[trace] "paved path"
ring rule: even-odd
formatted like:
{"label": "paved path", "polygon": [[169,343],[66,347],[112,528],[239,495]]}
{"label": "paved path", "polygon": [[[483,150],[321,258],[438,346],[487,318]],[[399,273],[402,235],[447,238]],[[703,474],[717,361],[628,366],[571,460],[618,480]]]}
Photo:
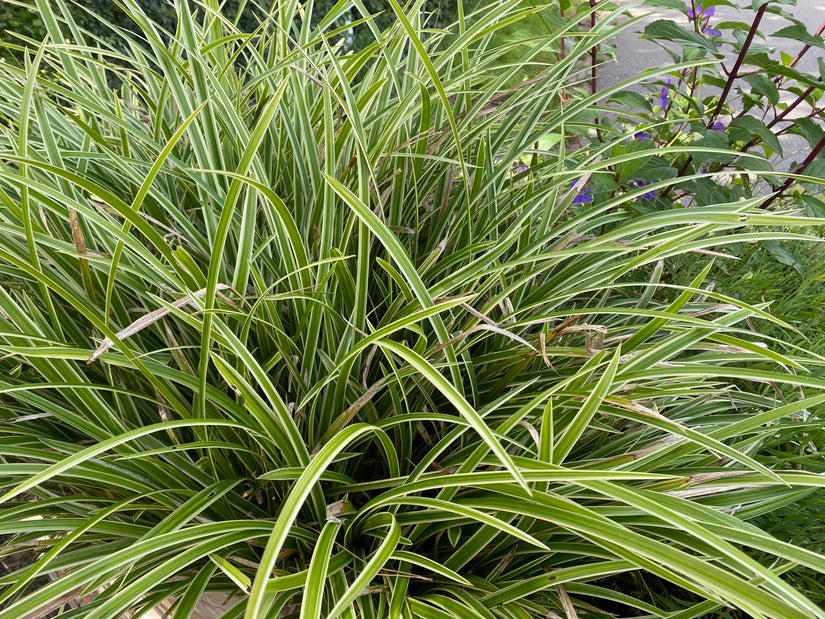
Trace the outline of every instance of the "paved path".
{"label": "paved path", "polygon": [[[643,31],[645,23],[658,19],[670,19],[683,26],[689,27],[690,23],[685,14],[672,10],[640,6],[640,2],[633,2],[629,0],[618,0],[618,4],[629,7],[629,12],[635,16],[652,13],[645,21],[637,27],[622,33],[617,39],[616,56],[618,63],[610,65],[602,74],[606,86],[637,75],[640,70],[654,66],[664,66],[669,63],[669,56],[657,45],[650,41],[636,39],[639,32]],[[781,7],[807,25],[808,32],[815,32],[825,20],[825,0],[798,0],[798,5]],[[777,15],[766,13],[760,25],[760,31],[768,37],[768,44],[795,56],[801,45],[789,39],[777,38],[770,39],[769,35],[790,24],[787,20]],[[750,8],[740,10],[733,7],[719,6],[711,20],[711,25],[721,21],[742,21],[750,23],[754,13]],[[817,56],[822,57],[825,50],[812,49],[797,66],[804,71],[817,72]],[[733,0],[740,6],[750,6],[750,0]],[[730,49],[729,45],[722,49]],[[761,43],[767,42],[756,40]]]}

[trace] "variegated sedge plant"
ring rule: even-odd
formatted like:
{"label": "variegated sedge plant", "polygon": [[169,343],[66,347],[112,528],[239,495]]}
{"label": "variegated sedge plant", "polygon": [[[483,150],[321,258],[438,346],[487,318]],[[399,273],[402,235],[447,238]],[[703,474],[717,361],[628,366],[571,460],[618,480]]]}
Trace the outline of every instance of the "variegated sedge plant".
{"label": "variegated sedge plant", "polygon": [[[255,33],[241,32],[221,14],[217,0],[177,1],[177,31],[163,33],[132,0],[122,0],[138,26],[112,48],[76,27],[64,0],[36,1],[49,37],[28,47],[22,63],[0,64],[0,351],[0,534],[7,536],[2,556],[31,552],[31,564],[1,578],[0,619],[41,616],[61,608],[65,617],[100,619],[142,614],[164,601],[175,619],[197,616],[198,600],[215,593],[227,599],[223,618],[493,618],[638,616],[698,619],[732,608],[754,617],[825,617],[786,574],[796,568],[825,572],[823,557],[761,531],[749,520],[821,488],[820,475],[766,468],[758,454],[780,421],[821,416],[825,382],[810,375],[823,359],[757,331],[773,319],[765,305],[748,305],[714,292],[706,280],[712,260],[732,243],[805,238],[799,230],[822,222],[758,206],[763,198],[640,214],[630,207],[643,193],[692,179],[664,180],[592,206],[573,201],[590,179],[647,153],[610,154],[626,136],[604,126],[602,143],[578,150],[565,136],[583,129],[583,113],[619,89],[660,76],[655,70],[599,94],[575,95],[590,49],[637,23],[612,4],[602,3],[586,33],[572,20],[523,45],[494,35],[545,8],[518,0],[489,1],[447,30],[430,30],[421,5],[388,0],[397,22],[380,32],[359,0],[341,0],[327,17],[311,21],[312,1],[281,0]],[[674,256],[694,256],[691,281],[676,285],[669,271]],[[348,51],[341,37],[350,28],[371,29],[373,44]],[[549,65],[536,59],[565,37],[565,56]],[[506,84],[529,63],[539,76],[519,88]],[[663,607],[647,590],[668,589],[679,609]],[[362,19],[342,25],[343,12],[361,11]]]}

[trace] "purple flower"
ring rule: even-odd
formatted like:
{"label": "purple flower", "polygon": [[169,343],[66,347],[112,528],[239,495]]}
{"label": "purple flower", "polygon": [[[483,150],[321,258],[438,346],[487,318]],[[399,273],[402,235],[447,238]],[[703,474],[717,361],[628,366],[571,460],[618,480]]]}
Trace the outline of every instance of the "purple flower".
{"label": "purple flower", "polygon": [[[511,175],[513,176],[521,174],[529,170],[529,166],[521,164],[516,167],[512,168]],[[526,182],[526,178],[521,178],[516,182],[521,183]]]}
{"label": "purple flower", "polygon": [[650,133],[641,131],[642,132],[636,132],[633,137],[635,140],[640,141],[640,142],[645,140],[646,139],[651,139],[651,135]]}
{"label": "purple flower", "polygon": [[720,121],[715,121],[709,128],[709,129],[714,130],[721,132],[725,132],[726,128],[726,125]]}
{"label": "purple flower", "polygon": [[[582,205],[583,204],[589,204],[593,202],[592,189],[588,187],[585,187],[576,195],[572,201],[572,204]],[[570,186],[572,189],[575,185],[576,181],[571,181]]]}
{"label": "purple flower", "polygon": [[[654,200],[657,196],[656,190],[650,190],[640,196],[641,200],[650,201]],[[651,184],[651,181],[635,181],[636,185],[640,188]]]}
{"label": "purple flower", "polygon": [[696,9],[689,9],[687,13],[688,19],[703,18],[709,18],[715,14],[715,6],[708,7],[703,10],[701,4],[699,4]]}
{"label": "purple flower", "polygon": [[720,36],[721,34],[721,30],[716,29],[709,27],[707,27],[703,29],[704,34],[709,37]]}
{"label": "purple flower", "polygon": [[[669,86],[665,85],[662,89],[660,95],[660,107],[663,111],[667,107],[669,95]],[[671,84],[671,78],[666,78],[666,84]]]}

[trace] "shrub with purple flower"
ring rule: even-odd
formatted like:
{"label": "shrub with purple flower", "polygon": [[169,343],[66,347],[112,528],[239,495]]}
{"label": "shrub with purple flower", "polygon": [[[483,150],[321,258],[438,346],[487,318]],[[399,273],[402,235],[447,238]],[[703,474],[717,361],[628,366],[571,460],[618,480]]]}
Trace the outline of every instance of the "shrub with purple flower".
{"label": "shrub with purple flower", "polygon": [[[514,163],[511,169],[510,175],[513,177],[520,175],[529,170],[529,166],[521,162],[517,162],[519,163]],[[521,183],[526,181],[526,178],[520,178],[517,182]]]}
{"label": "shrub with purple flower", "polygon": [[[584,187],[572,200],[572,204],[582,205],[583,204],[588,204],[593,203],[592,188],[588,187]],[[576,181],[571,181],[570,186],[572,189],[575,185]]]}
{"label": "shrub with purple flower", "polygon": [[703,19],[711,17],[715,14],[715,7],[711,6],[703,9],[700,3],[696,8],[692,8],[687,11],[687,15],[689,19]]}
{"label": "shrub with purple flower", "polygon": [[660,95],[660,108],[664,111],[668,104],[669,94],[669,90],[670,86],[669,86],[672,82],[671,78],[667,78],[665,81],[666,85],[662,89]]}
{"label": "shrub with purple flower", "polygon": [[[651,201],[657,198],[657,192],[654,188],[654,190],[650,190],[640,196],[640,199],[647,201]],[[651,181],[644,181],[637,180],[635,183],[637,187],[641,188],[651,184]]]}

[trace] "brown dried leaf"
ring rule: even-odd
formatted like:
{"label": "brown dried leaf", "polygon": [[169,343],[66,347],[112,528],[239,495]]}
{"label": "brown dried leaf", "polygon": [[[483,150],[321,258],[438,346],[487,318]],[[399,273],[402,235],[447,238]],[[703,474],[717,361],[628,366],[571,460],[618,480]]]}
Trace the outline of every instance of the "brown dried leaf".
{"label": "brown dried leaf", "polygon": [[559,597],[566,614],[567,619],[578,619],[578,616],[570,598],[563,586],[559,584],[554,586]]}
{"label": "brown dried leaf", "polygon": [[[136,320],[130,325],[116,334],[118,339],[122,340],[131,336],[160,320],[172,312],[170,308],[162,307],[146,314]],[[107,337],[101,343],[91,356],[87,359],[87,363],[92,363],[114,345],[113,341]],[[192,302],[193,298],[199,298],[205,295],[207,289],[205,288],[195,292],[172,303],[171,306],[178,309],[183,307]],[[218,284],[216,291],[222,291],[230,288],[230,286],[225,284]]]}

